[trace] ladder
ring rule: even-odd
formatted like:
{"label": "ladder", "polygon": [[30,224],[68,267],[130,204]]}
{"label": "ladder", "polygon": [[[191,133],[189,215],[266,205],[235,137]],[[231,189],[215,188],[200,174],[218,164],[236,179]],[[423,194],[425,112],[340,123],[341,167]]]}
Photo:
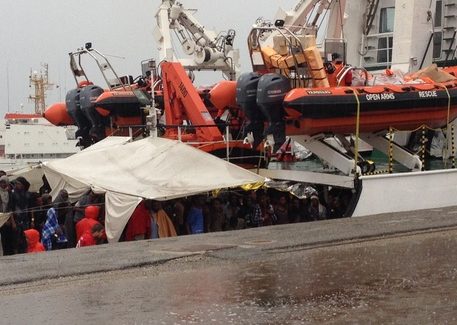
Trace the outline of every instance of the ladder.
{"label": "ladder", "polygon": [[456,39],[457,33],[457,0],[443,0],[443,21],[442,28],[443,32],[442,41],[442,51],[444,55],[445,61],[445,65],[450,60],[454,60],[455,58],[457,47],[457,43]]}
{"label": "ladder", "polygon": [[370,32],[373,25],[374,20],[376,16],[377,10],[379,4],[379,0],[369,0],[368,2],[366,11],[364,17],[363,34],[367,36]]}

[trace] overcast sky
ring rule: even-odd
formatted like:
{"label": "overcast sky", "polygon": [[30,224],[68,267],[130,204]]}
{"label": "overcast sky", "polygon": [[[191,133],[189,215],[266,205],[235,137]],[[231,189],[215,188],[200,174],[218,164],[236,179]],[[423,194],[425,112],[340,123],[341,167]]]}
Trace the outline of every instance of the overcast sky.
{"label": "overcast sky", "polygon": [[[75,50],[86,42],[91,41],[94,47],[103,53],[123,58],[113,57],[109,59],[120,75],[129,74],[136,76],[140,74],[140,61],[157,56],[157,48],[152,35],[155,24],[155,14],[161,2],[157,0],[28,0],[0,0],[2,6],[0,10],[0,110],[1,118],[8,109],[9,102],[9,111],[18,111],[23,103],[25,112],[32,112],[33,104],[27,99],[32,90],[29,85],[30,70],[40,70],[42,63],[49,63],[49,80],[60,87],[48,92],[47,105],[57,101],[63,101],[67,90],[72,89],[75,85],[69,66],[68,53]],[[232,28],[238,31],[235,46],[241,50],[242,71],[250,70],[246,47],[246,38],[251,26],[259,16],[272,19],[279,7],[290,10],[299,0],[181,0],[185,7],[198,9],[197,18],[205,27],[221,31]],[[94,80],[99,79],[99,73],[89,71]]]}

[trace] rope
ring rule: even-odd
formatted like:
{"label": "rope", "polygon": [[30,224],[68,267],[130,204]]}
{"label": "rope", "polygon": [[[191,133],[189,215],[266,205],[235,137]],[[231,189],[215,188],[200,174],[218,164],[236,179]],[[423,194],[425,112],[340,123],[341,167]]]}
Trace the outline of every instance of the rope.
{"label": "rope", "polygon": [[393,130],[391,126],[389,129],[389,160],[388,169],[388,173],[391,174],[393,173]]}
{"label": "rope", "polygon": [[442,128],[433,128],[428,126],[424,124],[414,129],[409,130],[403,129],[398,129],[394,127],[392,127],[392,130],[395,132],[402,132],[400,131],[409,132],[416,132],[421,130],[425,128],[426,130],[435,131],[442,131]]}
{"label": "rope", "polygon": [[384,170],[379,170],[367,173],[364,175],[371,176],[385,174],[389,174],[393,173],[389,170],[391,169],[388,169]]}
{"label": "rope", "polygon": [[422,166],[421,171],[425,171],[425,164],[426,146],[426,127],[424,126],[422,127],[421,144],[421,158]]}
{"label": "rope", "polygon": [[[46,212],[50,209],[49,208],[55,207],[55,204],[51,203],[52,204],[45,205],[24,209],[19,211],[19,213],[26,213],[33,212],[31,213],[38,212]],[[106,204],[104,203],[92,203],[94,204],[90,204],[78,206],[71,205],[71,204],[67,207],[65,207],[71,209],[80,208],[85,208],[89,206],[98,206],[102,207]],[[15,213],[15,211],[11,211],[11,213]]]}
{"label": "rope", "polygon": [[437,84],[438,86],[443,88],[445,90],[448,97],[447,114],[447,128],[449,131],[450,119],[451,101],[451,96],[447,87],[443,84]]}
{"label": "rope", "polygon": [[454,169],[456,168],[456,155],[455,138],[455,132],[454,125],[451,125],[451,144],[452,164],[451,168]]}

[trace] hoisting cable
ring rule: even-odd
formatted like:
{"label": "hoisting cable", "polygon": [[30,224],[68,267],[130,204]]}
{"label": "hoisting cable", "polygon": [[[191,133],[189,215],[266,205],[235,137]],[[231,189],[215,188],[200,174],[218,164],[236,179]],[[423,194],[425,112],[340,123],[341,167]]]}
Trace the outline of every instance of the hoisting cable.
{"label": "hoisting cable", "polygon": [[[449,153],[449,142],[451,134],[450,121],[451,100],[451,97],[448,88],[443,84],[436,84],[440,87],[441,87],[445,90],[448,97],[447,114],[446,134],[447,146],[446,144],[447,156]],[[453,155],[452,159],[453,167],[455,164],[455,155]],[[452,140],[452,148],[451,152],[454,152],[453,138]]]}
{"label": "hoisting cable", "polygon": [[[330,9],[330,8],[335,0],[331,0],[331,1],[325,9],[325,10],[324,14],[320,20],[320,22],[317,27],[316,32],[320,32],[319,31],[323,23],[325,22],[327,14],[329,13]],[[325,34],[327,34],[328,30],[328,24],[326,24],[325,29],[326,27]]]}
{"label": "hoisting cable", "polygon": [[355,165],[354,168],[354,172],[358,177],[357,172],[358,163],[359,155],[359,144],[360,124],[360,112],[361,104],[359,99],[358,94],[355,88],[349,88],[352,92],[354,95],[356,102],[356,129],[355,133],[354,154]]}
{"label": "hoisting cable", "polygon": [[339,5],[340,24],[341,32],[341,36],[343,40],[344,38],[344,15],[341,2],[337,0],[337,1]]}
{"label": "hoisting cable", "polygon": [[393,173],[393,143],[394,131],[392,127],[389,127],[389,150],[388,154],[389,156],[388,169],[388,173],[391,174]]}

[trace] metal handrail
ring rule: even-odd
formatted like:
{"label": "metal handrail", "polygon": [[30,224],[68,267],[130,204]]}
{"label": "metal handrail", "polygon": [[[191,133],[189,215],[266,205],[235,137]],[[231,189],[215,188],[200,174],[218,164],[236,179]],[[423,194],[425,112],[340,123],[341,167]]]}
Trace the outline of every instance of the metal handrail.
{"label": "metal handrail", "polygon": [[[230,143],[243,143],[243,139],[237,140],[229,140],[230,130],[230,125],[225,124],[203,125],[172,125],[158,124],[157,127],[172,128],[176,128],[178,131],[177,140],[182,142],[182,129],[185,129],[199,127],[219,127],[224,126],[226,130],[224,135],[223,140],[215,141],[186,141],[187,144],[192,145],[200,145],[215,144],[226,143],[226,157],[224,158],[226,161],[253,158],[259,158],[263,157],[262,155],[256,156],[250,156],[236,157],[230,156]],[[142,132],[139,129],[134,135],[133,129],[146,128],[146,125],[130,125],[126,126],[122,126],[117,128],[111,135],[116,134],[119,130],[124,129],[129,130],[129,136],[133,139],[135,136],[135,134],[138,135]]]}

